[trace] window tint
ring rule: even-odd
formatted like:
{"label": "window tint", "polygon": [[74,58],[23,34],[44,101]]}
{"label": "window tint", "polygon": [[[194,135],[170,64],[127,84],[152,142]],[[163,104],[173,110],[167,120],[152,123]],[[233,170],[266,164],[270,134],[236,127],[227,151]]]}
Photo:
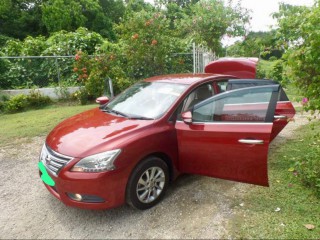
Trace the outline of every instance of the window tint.
{"label": "window tint", "polygon": [[227,82],[227,80],[225,81],[221,81],[217,82],[218,90],[219,88],[219,93],[221,93],[227,91],[228,80]]}
{"label": "window tint", "polygon": [[196,106],[193,112],[193,122],[214,122],[218,121],[229,122],[263,122],[265,121],[269,104],[272,94],[272,88],[266,88],[260,89],[254,88],[256,89],[246,89],[225,94],[224,94],[219,98],[200,105],[200,107]]}

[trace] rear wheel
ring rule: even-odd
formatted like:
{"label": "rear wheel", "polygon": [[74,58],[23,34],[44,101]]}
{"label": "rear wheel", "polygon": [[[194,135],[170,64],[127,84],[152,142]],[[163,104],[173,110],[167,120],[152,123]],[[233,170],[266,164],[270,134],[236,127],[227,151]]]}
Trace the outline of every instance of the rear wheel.
{"label": "rear wheel", "polygon": [[130,178],[128,183],[126,196],[128,204],[138,209],[142,210],[150,208],[157,204],[163,197],[167,188],[169,181],[169,173],[167,164],[161,159],[157,157],[149,157],[139,164],[134,170]]}

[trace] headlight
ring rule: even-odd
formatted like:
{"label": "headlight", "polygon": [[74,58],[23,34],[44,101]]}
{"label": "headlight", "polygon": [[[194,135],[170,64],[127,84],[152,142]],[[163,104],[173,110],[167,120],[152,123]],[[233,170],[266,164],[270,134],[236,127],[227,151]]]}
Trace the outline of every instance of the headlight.
{"label": "headlight", "polygon": [[41,151],[39,159],[39,161],[45,162],[45,158],[47,157],[48,153],[47,149],[45,145],[46,144],[44,144]]}
{"label": "headlight", "polygon": [[71,169],[71,171],[80,172],[99,172],[112,170],[116,169],[113,163],[116,158],[120,153],[122,149],[117,149],[115,150],[109,151],[89,156],[82,159]]}

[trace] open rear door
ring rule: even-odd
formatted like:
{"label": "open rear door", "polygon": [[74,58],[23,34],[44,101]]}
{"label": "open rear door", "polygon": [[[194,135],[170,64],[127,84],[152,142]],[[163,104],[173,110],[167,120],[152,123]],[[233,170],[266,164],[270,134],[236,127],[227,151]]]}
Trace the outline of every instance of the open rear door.
{"label": "open rear door", "polygon": [[245,88],[220,94],[206,100],[196,105],[191,112],[182,113],[182,121],[177,121],[176,126],[179,150],[179,171],[187,173],[198,174],[254,184],[268,186],[267,161],[268,151],[272,130],[274,117],[280,86],[278,85]]}

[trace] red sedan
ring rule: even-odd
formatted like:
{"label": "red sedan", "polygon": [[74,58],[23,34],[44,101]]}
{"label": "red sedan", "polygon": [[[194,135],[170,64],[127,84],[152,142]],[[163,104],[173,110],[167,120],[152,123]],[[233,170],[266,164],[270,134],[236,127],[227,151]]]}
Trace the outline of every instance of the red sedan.
{"label": "red sedan", "polygon": [[83,208],[102,209],[112,208],[127,203],[138,209],[147,209],[158,203],[163,197],[170,182],[182,173],[197,174],[259,185],[268,186],[267,160],[269,143],[285,126],[296,112],[279,84],[266,80],[242,80],[230,75],[204,74],[183,74],[153,77],[137,83],[107,103],[97,108],[81,113],[62,122],[48,135],[40,156],[39,167],[41,177],[49,191],[66,205]]}

